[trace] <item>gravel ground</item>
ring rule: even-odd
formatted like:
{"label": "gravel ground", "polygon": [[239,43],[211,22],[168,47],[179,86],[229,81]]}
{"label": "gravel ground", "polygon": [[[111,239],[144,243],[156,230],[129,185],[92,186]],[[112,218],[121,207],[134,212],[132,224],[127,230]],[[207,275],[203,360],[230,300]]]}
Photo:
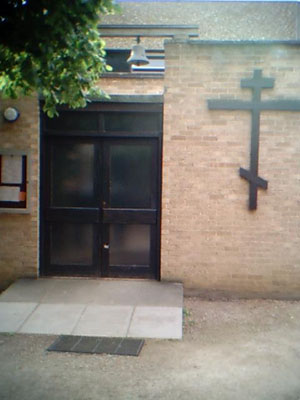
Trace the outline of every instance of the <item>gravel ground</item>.
{"label": "gravel ground", "polygon": [[186,298],[184,313],[185,318],[184,337],[182,341],[166,340],[147,340],[139,357],[61,353],[47,352],[46,348],[55,340],[56,336],[34,335],[0,335],[0,399],[23,400],[93,400],[120,399],[124,400],[147,399],[186,400],[300,400],[300,302],[266,301],[257,300],[241,301],[206,301],[196,298]]}

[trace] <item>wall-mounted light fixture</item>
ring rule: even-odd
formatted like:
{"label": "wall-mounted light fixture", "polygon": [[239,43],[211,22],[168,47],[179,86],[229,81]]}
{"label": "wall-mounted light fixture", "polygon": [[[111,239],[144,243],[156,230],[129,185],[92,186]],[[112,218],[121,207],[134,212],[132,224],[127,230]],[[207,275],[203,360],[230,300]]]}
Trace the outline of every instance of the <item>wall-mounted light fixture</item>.
{"label": "wall-mounted light fixture", "polygon": [[4,111],[3,115],[6,121],[10,122],[14,122],[18,119],[20,114],[18,110],[14,107],[7,107]]}

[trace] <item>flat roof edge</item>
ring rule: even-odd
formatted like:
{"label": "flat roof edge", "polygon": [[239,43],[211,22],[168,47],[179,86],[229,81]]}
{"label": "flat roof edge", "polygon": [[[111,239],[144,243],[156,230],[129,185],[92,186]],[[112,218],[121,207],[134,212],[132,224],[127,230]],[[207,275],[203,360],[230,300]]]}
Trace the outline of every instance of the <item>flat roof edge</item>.
{"label": "flat roof edge", "polygon": [[197,40],[187,39],[185,40],[176,39],[172,40],[167,40],[166,43],[185,43],[195,45],[279,45],[296,46],[300,46],[300,40]]}

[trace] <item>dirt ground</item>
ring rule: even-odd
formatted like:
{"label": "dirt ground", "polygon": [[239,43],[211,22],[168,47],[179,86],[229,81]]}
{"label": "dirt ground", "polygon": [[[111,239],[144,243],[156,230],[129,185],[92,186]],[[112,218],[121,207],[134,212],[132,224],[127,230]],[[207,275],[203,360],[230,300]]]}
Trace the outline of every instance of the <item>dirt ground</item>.
{"label": "dirt ground", "polygon": [[185,298],[185,318],[184,337],[182,341],[166,340],[147,340],[139,357],[61,353],[47,352],[46,348],[55,340],[55,336],[31,335],[0,335],[0,400],[24,400],[103,400],[112,399],[133,400],[138,399],[199,400],[300,400],[300,302],[266,301],[257,300],[224,302],[218,301],[211,302],[195,298]]}

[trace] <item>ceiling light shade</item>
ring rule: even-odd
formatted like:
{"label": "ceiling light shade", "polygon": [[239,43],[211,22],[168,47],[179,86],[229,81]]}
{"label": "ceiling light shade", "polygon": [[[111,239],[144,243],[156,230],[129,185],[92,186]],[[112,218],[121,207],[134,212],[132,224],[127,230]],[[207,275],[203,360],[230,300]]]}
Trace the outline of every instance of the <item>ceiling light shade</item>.
{"label": "ceiling light shade", "polygon": [[9,107],[4,110],[4,114],[3,114],[6,121],[11,122],[13,122],[17,120],[20,114],[18,110],[16,108],[12,107]]}

